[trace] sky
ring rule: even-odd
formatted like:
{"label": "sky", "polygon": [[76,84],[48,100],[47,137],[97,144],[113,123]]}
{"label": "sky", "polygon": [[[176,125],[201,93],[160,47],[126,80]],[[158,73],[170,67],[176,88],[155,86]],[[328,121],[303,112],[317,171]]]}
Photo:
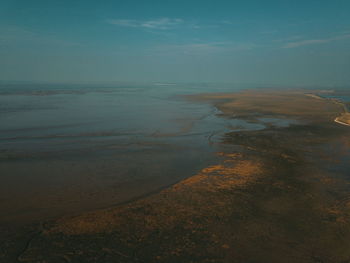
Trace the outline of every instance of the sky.
{"label": "sky", "polygon": [[241,83],[301,86],[308,85],[335,86],[350,85],[350,0],[230,0],[225,1],[193,0],[142,0],[113,0],[96,1],[84,0],[0,0],[0,80],[9,81],[80,82],[204,82]]}

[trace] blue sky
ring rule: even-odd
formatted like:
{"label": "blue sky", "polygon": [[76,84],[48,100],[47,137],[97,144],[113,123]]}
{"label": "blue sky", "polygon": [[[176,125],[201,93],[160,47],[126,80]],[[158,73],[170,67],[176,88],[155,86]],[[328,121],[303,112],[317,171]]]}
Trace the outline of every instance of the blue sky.
{"label": "blue sky", "polygon": [[98,1],[2,0],[0,4],[0,80],[18,80],[64,82],[96,81],[169,82],[222,82],[285,85],[319,85],[326,86],[350,84],[350,1],[346,0],[292,0],[210,1],[206,0],[196,1],[154,1]]}

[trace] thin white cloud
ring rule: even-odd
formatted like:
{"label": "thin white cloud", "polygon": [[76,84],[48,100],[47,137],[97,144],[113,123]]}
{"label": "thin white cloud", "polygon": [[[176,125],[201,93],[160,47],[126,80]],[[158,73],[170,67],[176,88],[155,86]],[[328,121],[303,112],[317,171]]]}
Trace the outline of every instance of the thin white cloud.
{"label": "thin white cloud", "polygon": [[217,28],[223,26],[229,26],[233,25],[233,22],[226,20],[219,21],[208,24],[203,24],[195,20],[186,21],[180,18],[170,18],[165,17],[151,20],[146,20],[124,19],[108,19],[104,21],[108,23],[117,26],[124,27],[139,28],[143,29],[158,30],[158,31],[163,30],[175,29],[178,28],[199,30],[200,29],[210,29]]}
{"label": "thin white cloud", "polygon": [[294,35],[296,36],[291,36],[283,38],[276,39],[272,40],[272,42],[285,43],[297,42],[301,40],[303,37],[299,35]]}
{"label": "thin white cloud", "polygon": [[127,27],[141,28],[148,29],[157,29],[162,30],[171,29],[176,27],[184,23],[183,19],[177,18],[168,18],[164,17],[166,18],[162,18],[151,20],[143,20],[121,19],[108,19],[106,22],[113,25]]}
{"label": "thin white cloud", "polygon": [[350,38],[350,34],[344,34],[340,35],[333,37],[321,39],[310,39],[297,41],[289,42],[282,46],[282,48],[295,48],[308,45],[321,44],[328,43],[336,41]]}
{"label": "thin white cloud", "polygon": [[229,20],[223,20],[219,22],[222,24],[231,25],[235,24],[231,21]]}
{"label": "thin white cloud", "polygon": [[189,25],[188,28],[197,30],[198,29],[212,29],[220,27],[218,26],[220,25],[213,24],[201,25],[197,23],[193,23]]}
{"label": "thin white cloud", "polygon": [[163,45],[155,47],[149,50],[152,54],[163,55],[170,55],[179,54],[190,55],[194,55],[220,53],[234,52],[254,49],[258,46],[252,43],[244,43],[222,42],[198,42],[196,43],[181,44],[167,45]]}

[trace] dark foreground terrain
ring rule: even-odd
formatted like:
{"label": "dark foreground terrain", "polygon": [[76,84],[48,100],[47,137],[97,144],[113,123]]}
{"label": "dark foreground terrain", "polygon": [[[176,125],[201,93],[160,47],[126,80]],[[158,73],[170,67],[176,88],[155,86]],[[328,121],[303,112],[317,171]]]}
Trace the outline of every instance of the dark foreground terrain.
{"label": "dark foreground terrain", "polygon": [[139,200],[119,206],[23,227],[2,228],[0,238],[0,262],[54,263],[63,262],[256,262],[350,262],[350,128],[333,121],[341,113],[342,107],[329,101],[310,96],[305,96],[304,92],[251,92],[233,94],[205,95],[192,97],[188,99],[214,104],[222,113],[222,118],[240,118],[250,122],[265,123],[266,129],[251,131],[240,130],[235,127],[221,139],[218,155],[220,161],[216,164],[203,169],[199,173],[160,192]]}

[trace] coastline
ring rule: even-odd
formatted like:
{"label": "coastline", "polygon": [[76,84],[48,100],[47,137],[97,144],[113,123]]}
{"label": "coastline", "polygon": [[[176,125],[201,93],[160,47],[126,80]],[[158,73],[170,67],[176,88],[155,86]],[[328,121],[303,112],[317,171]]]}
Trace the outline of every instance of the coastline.
{"label": "coastline", "polygon": [[315,99],[326,100],[332,101],[334,104],[339,105],[344,109],[344,112],[339,116],[334,119],[334,123],[335,122],[342,125],[349,126],[350,126],[350,113],[348,107],[345,102],[340,101],[339,99],[331,98],[327,98],[320,96],[316,94],[310,93],[306,93],[305,95],[307,96]]}
{"label": "coastline", "polygon": [[345,112],[340,115],[342,116],[340,116],[335,119],[335,123],[336,122],[343,125],[350,126],[350,113],[348,108],[346,104],[345,103],[340,101],[336,99],[332,99],[335,103],[341,105],[343,107],[344,111]]}
{"label": "coastline", "polygon": [[342,121],[338,119],[341,117],[338,117],[334,120],[335,122],[346,126],[350,126],[350,115],[347,119],[347,122],[349,122],[349,123],[348,123]]}
{"label": "coastline", "polygon": [[348,107],[345,102],[340,101],[339,99],[331,98],[326,98],[319,96],[315,94],[305,94],[316,98],[323,99],[332,101],[333,103],[342,107],[344,111],[341,115],[335,118],[334,121],[339,124],[347,126],[350,126],[350,113]]}
{"label": "coastline", "polygon": [[[339,112],[339,106],[328,100],[315,100],[301,92],[259,91],[247,91],[238,93],[188,96],[190,100],[213,104],[220,112],[219,116],[228,120],[238,118],[253,122],[262,122],[262,118],[276,120],[261,130],[251,130],[229,131],[221,137],[220,150],[216,154],[218,161],[201,170],[196,174],[156,193],[126,204],[69,217],[64,217],[45,223],[39,233],[29,239],[27,246],[16,255],[20,262],[34,263],[40,261],[54,262],[63,259],[69,262],[88,262],[92,260],[123,262],[191,262],[249,262],[315,262],[315,258],[324,262],[343,262],[350,258],[348,247],[350,240],[350,201],[350,193],[341,188],[349,182],[339,178],[337,167],[349,167],[349,162],[339,163],[339,157],[349,158],[346,151],[335,151],[336,155],[329,152],[329,148],[339,144],[350,145],[350,135],[343,129],[330,123]],[[283,127],[278,123],[289,119],[299,121]],[[327,171],[328,166],[336,171]]]}

